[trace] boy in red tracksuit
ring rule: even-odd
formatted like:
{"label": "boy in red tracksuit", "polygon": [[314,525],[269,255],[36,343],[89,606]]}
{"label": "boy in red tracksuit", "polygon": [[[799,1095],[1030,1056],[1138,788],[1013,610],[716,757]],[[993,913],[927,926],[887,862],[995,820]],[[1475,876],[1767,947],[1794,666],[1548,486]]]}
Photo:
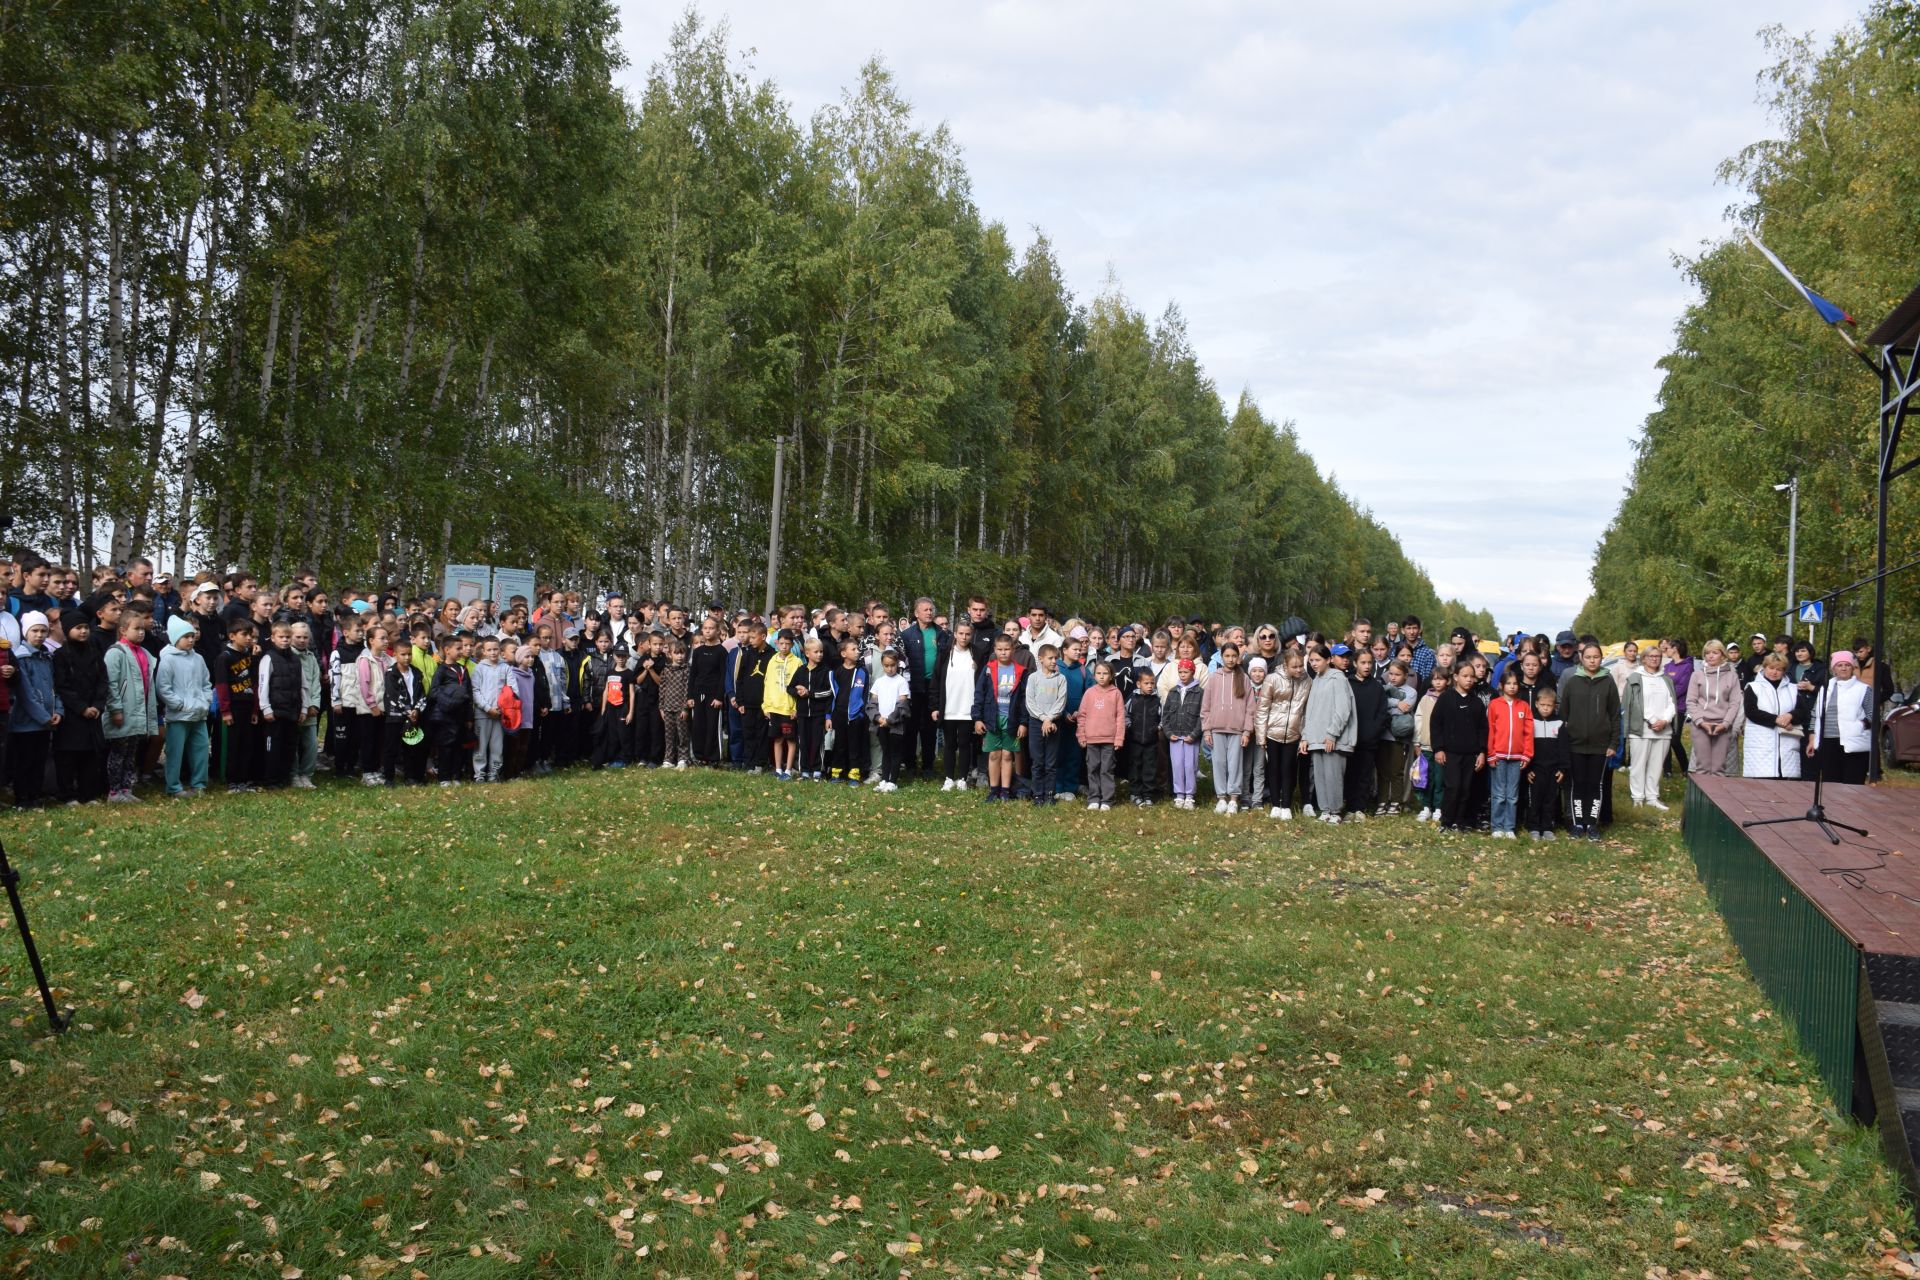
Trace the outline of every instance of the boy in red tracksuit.
{"label": "boy in red tracksuit", "polygon": [[1109,811],[1115,795],[1115,752],[1126,741],[1127,715],[1124,697],[1114,680],[1114,669],[1110,662],[1102,660],[1094,665],[1094,684],[1086,690],[1074,715],[1079,743],[1085,752],[1089,801],[1088,810]]}
{"label": "boy in red tracksuit", "polygon": [[1528,700],[1520,696],[1521,675],[1516,664],[1511,664],[1502,673],[1497,696],[1489,703],[1487,710],[1487,753],[1492,765],[1491,792],[1491,835],[1498,839],[1515,839],[1520,775],[1534,755],[1533,711]]}

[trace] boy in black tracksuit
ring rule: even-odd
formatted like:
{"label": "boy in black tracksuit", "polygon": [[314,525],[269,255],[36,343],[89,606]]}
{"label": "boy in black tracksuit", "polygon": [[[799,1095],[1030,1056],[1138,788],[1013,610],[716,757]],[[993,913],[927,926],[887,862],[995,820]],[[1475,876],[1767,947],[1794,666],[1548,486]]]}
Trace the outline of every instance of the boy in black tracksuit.
{"label": "boy in black tracksuit", "polygon": [[863,769],[869,760],[869,751],[865,705],[868,669],[859,661],[859,645],[854,640],[842,641],[840,666],[831,669],[825,682],[829,691],[829,720],[836,738],[831,753],[829,778],[856,787],[860,786]]}
{"label": "boy in black tracksuit", "polygon": [[726,665],[732,654],[722,645],[711,638],[718,633],[703,626],[702,643],[693,646],[689,654],[689,695],[694,701],[690,723],[694,756],[699,763],[711,765],[720,762],[725,756],[726,744],[724,738]]}
{"label": "boy in black tracksuit", "polygon": [[465,635],[457,635],[446,640],[428,697],[427,710],[423,716],[438,759],[438,779],[442,787],[454,785],[463,779],[463,771],[471,764],[464,748],[472,722],[473,704],[470,676],[464,664],[468,643]]}
{"label": "boy in black tracksuit", "polygon": [[417,726],[426,705],[426,692],[419,671],[411,665],[411,647],[402,644],[395,651],[395,659],[385,672],[384,708],[383,777],[388,786],[394,785],[402,769],[409,784],[424,784],[428,746],[425,739],[410,745],[404,742],[405,733]]}
{"label": "boy in black tracksuit", "polygon": [[661,672],[667,663],[660,651],[660,636],[655,632],[637,651],[629,664],[633,710],[627,728],[627,738],[630,745],[625,757],[631,764],[655,767],[663,760],[664,736],[661,714]]}
{"label": "boy in black tracksuit", "polygon": [[1129,790],[1134,806],[1151,806],[1158,791],[1161,729],[1160,720],[1161,705],[1156,690],[1156,683],[1151,671],[1141,668],[1135,674],[1133,695],[1127,702],[1126,738]]}
{"label": "boy in black tracksuit", "polygon": [[743,764],[755,773],[764,768],[768,759],[767,721],[763,708],[767,664],[775,654],[767,644],[765,624],[755,623],[750,630],[748,642],[736,650],[733,706],[741,718],[743,741]]}
{"label": "boy in black tracksuit", "polygon": [[1431,715],[1431,737],[1435,762],[1445,769],[1442,830],[1466,830],[1474,815],[1474,775],[1484,768],[1488,731],[1486,709],[1473,690],[1475,674],[1470,662],[1457,666],[1453,686],[1439,695]]}
{"label": "boy in black tracksuit", "polygon": [[1550,685],[1538,689],[1534,697],[1534,730],[1535,754],[1527,766],[1526,778],[1530,786],[1528,828],[1534,839],[1553,839],[1556,819],[1556,807],[1561,783],[1570,772],[1570,750],[1558,712],[1556,690]]}

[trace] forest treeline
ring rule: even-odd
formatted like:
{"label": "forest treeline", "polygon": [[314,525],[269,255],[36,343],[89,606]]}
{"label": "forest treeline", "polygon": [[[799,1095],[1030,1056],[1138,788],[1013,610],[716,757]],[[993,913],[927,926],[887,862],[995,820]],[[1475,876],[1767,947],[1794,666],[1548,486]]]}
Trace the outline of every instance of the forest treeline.
{"label": "forest treeline", "polygon": [[1390,532],[1319,472],[1288,424],[1272,422],[1246,397],[1230,412],[1202,371],[1176,309],[1149,320],[1116,287],[1076,302],[1044,237],[1020,246],[975,206],[955,139],[918,122],[884,66],[868,64],[838,102],[803,124],[715,29],[687,15],[635,98],[620,90],[616,14],[604,0],[133,0],[10,7],[0,34],[0,431],[0,508],[17,518],[9,539],[84,565],[144,552],[173,569],[241,565],[271,581],[311,564],[329,580],[433,585],[445,561],[535,566],[545,577],[610,582],[664,596],[757,599],[764,574],[775,436],[787,436],[781,595],[812,599],[894,592],[1038,594],[1112,616],[1191,608],[1231,616],[1298,614],[1325,627],[1407,612],[1492,633],[1492,619],[1442,600]]}
{"label": "forest treeline", "polygon": [[[1798,474],[1800,486],[1796,595],[1807,599],[1869,575],[1874,567],[1878,383],[1875,378],[1738,231],[1679,264],[1699,293],[1677,326],[1655,410],[1645,421],[1630,488],[1597,550],[1582,626],[1606,635],[1720,636],[1731,641],[1784,626],[1789,499],[1772,487]],[[1722,177],[1740,193],[1734,213],[1807,284],[1855,316],[1860,340],[1920,281],[1920,10],[1910,3],[1879,3],[1824,46],[1771,29],[1765,37],[1778,59],[1763,78],[1780,136],[1753,145],[1723,164]],[[1920,635],[1920,572],[1888,584],[1888,651],[1904,678]],[[1891,488],[1889,565],[1920,555],[1920,478],[1910,474]],[[1842,643],[1871,632],[1872,592],[1863,590],[1841,604],[1834,635]],[[1920,439],[1909,426],[1902,458],[1914,456]]]}

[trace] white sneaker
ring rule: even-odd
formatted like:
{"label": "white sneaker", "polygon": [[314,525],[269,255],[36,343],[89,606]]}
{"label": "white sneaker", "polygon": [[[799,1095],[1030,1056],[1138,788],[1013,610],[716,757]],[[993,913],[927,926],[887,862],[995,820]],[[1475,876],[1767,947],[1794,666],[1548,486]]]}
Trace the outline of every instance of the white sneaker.
{"label": "white sneaker", "polygon": [[1309,818],[1317,817],[1316,809],[1314,805],[1310,803],[1303,806],[1303,815]]}
{"label": "white sneaker", "polygon": [[1663,811],[1669,810],[1669,806],[1657,799],[1650,799],[1645,803],[1651,807]]}
{"label": "white sneaker", "polygon": [[384,778],[378,773],[370,772],[362,775],[361,781],[363,786],[384,786]]}
{"label": "white sneaker", "polygon": [[1107,803],[1101,803],[1098,809],[1102,812],[1107,812],[1111,810],[1111,804]]}
{"label": "white sneaker", "polygon": [[1224,798],[1217,799],[1213,810],[1215,814],[1223,814],[1227,812],[1228,801]]}
{"label": "white sneaker", "polygon": [[968,782],[964,779],[958,779],[954,781],[954,790],[957,792],[964,792],[968,790]]}
{"label": "white sneaker", "polygon": [[1432,810],[1424,806],[1416,816],[1416,821],[1421,822],[1426,822],[1431,820],[1433,816]]}
{"label": "white sneaker", "polygon": [[1099,803],[1096,801],[1090,801],[1085,807],[1090,811],[1098,811],[1100,807]]}
{"label": "white sneaker", "polygon": [[1340,825],[1342,821],[1341,815],[1336,814],[1324,816],[1323,820],[1330,825]]}
{"label": "white sneaker", "polygon": [[295,777],[292,781],[292,786],[297,789],[302,789],[311,790],[316,789],[315,785],[310,778],[302,776],[303,777]]}
{"label": "white sneaker", "polygon": [[1355,822],[1362,822],[1366,820],[1366,815],[1364,811],[1355,811],[1350,814],[1346,815],[1349,820]]}
{"label": "white sneaker", "polygon": [[942,793],[954,791],[955,786],[954,780],[949,778],[944,780],[941,789]]}
{"label": "white sneaker", "polygon": [[683,759],[676,763],[674,767],[679,770],[684,770],[688,768],[688,762]]}
{"label": "white sneaker", "polygon": [[1290,808],[1283,807],[1278,810],[1279,819],[1283,821],[1291,821],[1294,816]]}
{"label": "white sneaker", "polygon": [[1270,819],[1277,820],[1283,820],[1283,812],[1282,808],[1278,806],[1274,806],[1270,810],[1268,815]]}
{"label": "white sneaker", "polygon": [[1230,815],[1238,814],[1240,810],[1239,802],[1235,799],[1229,799],[1227,803],[1226,813]]}

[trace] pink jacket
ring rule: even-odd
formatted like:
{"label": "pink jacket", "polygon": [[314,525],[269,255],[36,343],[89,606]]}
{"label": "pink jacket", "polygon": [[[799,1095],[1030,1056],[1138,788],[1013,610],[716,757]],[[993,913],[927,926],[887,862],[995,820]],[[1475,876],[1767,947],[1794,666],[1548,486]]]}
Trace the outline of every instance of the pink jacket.
{"label": "pink jacket", "polygon": [[1126,714],[1124,699],[1118,687],[1113,685],[1103,687],[1095,684],[1085,690],[1078,709],[1077,736],[1081,747],[1093,745],[1121,745],[1125,742]]}
{"label": "pink jacket", "polygon": [[[1257,699],[1257,688],[1242,670],[1228,671],[1224,667],[1213,672],[1206,683],[1202,704],[1202,733],[1207,734],[1218,732],[1249,733],[1253,729]],[[1236,674],[1244,690],[1237,694],[1234,687]]]}

